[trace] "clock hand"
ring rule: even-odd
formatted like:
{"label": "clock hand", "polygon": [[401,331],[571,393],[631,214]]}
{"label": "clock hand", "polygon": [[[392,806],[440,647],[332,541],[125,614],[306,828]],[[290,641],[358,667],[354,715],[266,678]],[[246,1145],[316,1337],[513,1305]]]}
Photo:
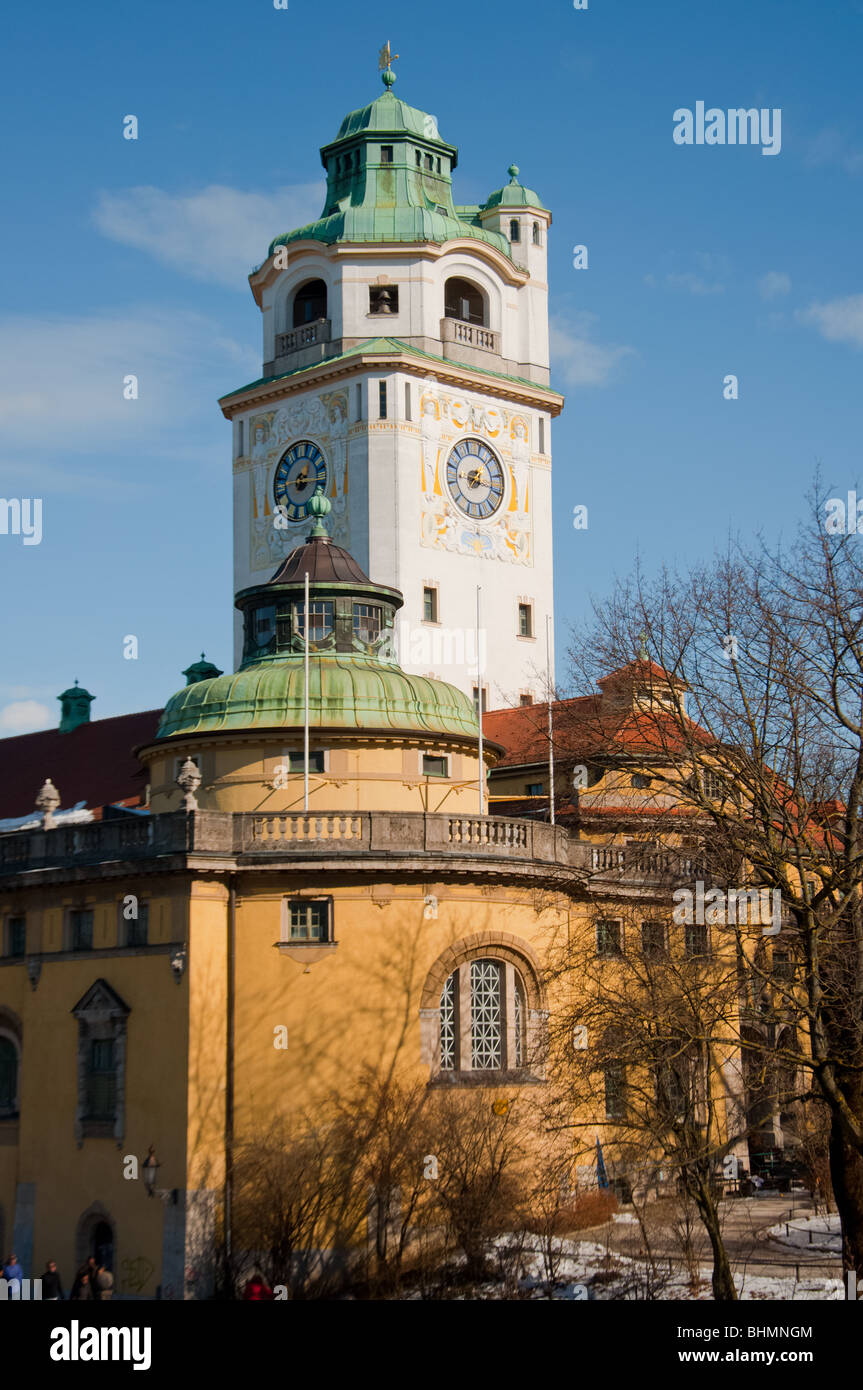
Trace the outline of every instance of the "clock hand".
{"label": "clock hand", "polygon": [[294,483],[295,487],[300,491],[304,489],[309,481],[308,476],[308,468],[306,468],[295,478]]}

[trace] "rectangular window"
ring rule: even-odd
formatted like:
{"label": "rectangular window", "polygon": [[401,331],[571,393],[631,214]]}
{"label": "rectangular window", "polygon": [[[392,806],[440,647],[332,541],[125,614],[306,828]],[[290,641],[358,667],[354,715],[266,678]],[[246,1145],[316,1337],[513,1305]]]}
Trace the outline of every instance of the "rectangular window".
{"label": "rectangular window", "polygon": [[438,591],[433,587],[426,586],[423,590],[423,620],[426,622],[438,622]]}
{"label": "rectangular window", "polygon": [[641,926],[642,946],[642,954],[647,958],[656,958],[664,952],[665,946],[665,932],[664,925],[659,922],[642,922]]}
{"label": "rectangular window", "polygon": [[706,798],[710,800],[721,801],[724,797],[724,785],[721,777],[714,771],[710,769],[706,769],[701,772],[703,793]]}
{"label": "rectangular window", "polygon": [[448,777],[448,760],[446,756],[427,755],[423,755],[422,762],[422,771],[424,776]]}
{"label": "rectangular window", "polygon": [[539,454],[545,454],[545,423],[544,418],[540,417],[539,420]]}
{"label": "rectangular window", "polygon": [[72,950],[93,950],[93,933],[94,913],[90,908],[82,910],[72,910],[69,915],[70,933],[70,945]]}
{"label": "rectangular window", "polygon": [[685,925],[684,942],[685,952],[688,957],[699,957],[707,955],[709,950],[708,931],[706,924],[689,923]]}
{"label": "rectangular window", "polygon": [[[473,687],[472,695],[475,712],[480,712],[480,693],[478,687]],[[487,687],[483,687],[482,694],[482,712],[486,712],[488,708],[488,692]]]}
{"label": "rectangular window", "polygon": [[532,605],[525,603],[519,603],[518,608],[518,635],[521,637],[533,637],[533,622]]}
{"label": "rectangular window", "polygon": [[296,942],[323,942],[330,939],[330,899],[316,900],[299,899],[290,901],[288,905],[289,925],[289,940]]}
{"label": "rectangular window", "polygon": [[[332,601],[319,601],[312,601],[309,606],[310,619],[309,626],[309,644],[322,642],[333,632],[334,620],[334,605]],[[305,638],[306,633],[305,614],[305,605],[302,601],[294,606],[294,630],[301,637]]]}
{"label": "rectangular window", "polygon": [[244,427],[245,423],[241,418],[238,422],[238,434],[237,453],[238,457],[243,457],[245,452],[244,439]]}
{"label": "rectangular window", "polygon": [[125,935],[125,944],[130,947],[147,946],[149,936],[149,904],[139,902],[137,906],[137,916],[129,919],[124,919]]}
{"label": "rectangular window", "polygon": [[533,696],[528,693],[520,694],[519,703],[521,707],[528,707],[534,705]]}
{"label": "rectangular window", "polygon": [[[304,774],[305,764],[304,751],[290,751],[284,754],[284,764],[290,773]],[[325,750],[309,750],[309,768],[310,772],[323,774],[325,770]]]}
{"label": "rectangular window", "polygon": [[417,167],[421,167],[422,163],[422,156],[420,151],[416,149],[415,154],[416,163]]}
{"label": "rectangular window", "polygon": [[379,418],[384,421],[387,417],[387,383],[383,380],[379,382]]}
{"label": "rectangular window", "polygon": [[621,954],[621,924],[619,920],[600,920],[596,925],[597,954],[601,956],[617,956]]}
{"label": "rectangular window", "polygon": [[427,154],[425,158],[425,164],[426,170],[430,172],[434,172],[434,160],[432,155]]}
{"label": "rectangular window", "polygon": [[773,950],[773,973],[776,980],[783,981],[789,981],[793,980],[795,974],[793,957],[789,952]]}
{"label": "rectangular window", "polygon": [[357,421],[363,420],[363,392],[362,383],[357,383],[355,388],[356,410],[356,417]]}
{"label": "rectangular window", "polygon": [[447,979],[442,990],[440,1002],[440,1070],[452,1070],[456,1069],[457,1053],[457,993],[458,971],[454,971]]}
{"label": "rectangular window", "polygon": [[379,606],[360,603],[353,603],[353,631],[356,638],[365,643],[372,644],[377,641],[380,636],[382,623],[382,610]]}
{"label": "rectangular window", "polygon": [[393,146],[383,145],[380,150],[380,160],[381,164],[393,164]]}
{"label": "rectangular window", "polygon": [[502,968],[498,962],[490,960],[474,960],[470,966],[471,1062],[474,1070],[499,1070],[503,1064],[503,1025]]}
{"label": "rectangular window", "polygon": [[624,1097],[625,1093],[624,1071],[622,1066],[616,1062],[604,1066],[604,1078],[605,1108],[606,1118],[618,1120],[623,1118],[625,1111]]}
{"label": "rectangular window", "polygon": [[410,421],[412,418],[411,386],[409,382],[405,382],[405,419]]}
{"label": "rectangular window", "polygon": [[6,934],[6,954],[11,957],[21,957],[25,955],[26,949],[26,916],[10,916],[7,921]]}
{"label": "rectangular window", "polygon": [[90,1041],[89,1055],[87,1059],[86,1098],[86,1120],[109,1121],[115,1119],[116,1097],[116,1066],[114,1041],[109,1039],[97,1040]]}
{"label": "rectangular window", "polygon": [[544,784],[541,782],[527,784],[525,790],[527,795],[532,796],[539,796],[543,794],[544,788]]}

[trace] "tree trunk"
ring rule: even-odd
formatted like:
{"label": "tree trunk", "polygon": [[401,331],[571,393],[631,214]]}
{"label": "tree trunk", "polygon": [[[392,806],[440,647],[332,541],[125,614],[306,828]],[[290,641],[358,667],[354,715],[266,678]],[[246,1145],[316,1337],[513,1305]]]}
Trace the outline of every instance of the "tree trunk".
{"label": "tree trunk", "polygon": [[714,1298],[716,1302],[737,1301],[738,1297],[729,1261],[722,1237],[718,1214],[712,1194],[705,1185],[699,1184],[692,1194],[701,1219],[710,1240],[713,1257],[712,1285]]}
{"label": "tree trunk", "polygon": [[847,1274],[852,1271],[858,1279],[863,1278],[863,1157],[842,1132],[838,1118],[832,1119],[829,1151],[832,1186],[842,1228],[842,1255],[847,1297]]}

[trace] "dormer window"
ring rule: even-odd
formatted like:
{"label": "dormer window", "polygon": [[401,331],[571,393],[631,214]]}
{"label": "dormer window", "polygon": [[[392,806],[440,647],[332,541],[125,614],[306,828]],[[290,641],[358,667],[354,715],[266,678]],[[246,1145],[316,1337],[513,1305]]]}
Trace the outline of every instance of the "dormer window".
{"label": "dormer window", "polygon": [[518,220],[512,219],[510,222],[510,240],[512,243],[516,243],[520,242],[520,224]]}

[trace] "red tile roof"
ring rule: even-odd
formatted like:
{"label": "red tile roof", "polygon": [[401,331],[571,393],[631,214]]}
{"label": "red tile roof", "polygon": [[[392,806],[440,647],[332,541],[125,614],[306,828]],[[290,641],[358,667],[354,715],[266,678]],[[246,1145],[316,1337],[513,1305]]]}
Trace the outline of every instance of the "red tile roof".
{"label": "red tile roof", "polygon": [[[552,702],[554,756],[589,758],[604,753],[657,754],[672,747],[686,748],[675,713],[656,709],[652,711],[614,710],[603,709],[601,696],[592,695]],[[507,749],[505,756],[496,764],[497,768],[542,764],[548,761],[548,705],[544,703],[487,712],[484,716],[484,734]],[[710,741],[691,724],[688,733],[704,742]]]}
{"label": "red tile roof", "polygon": [[86,723],[69,732],[61,733],[55,728],[0,740],[0,818],[13,818],[35,810],[35,799],[46,778],[50,777],[60,793],[62,808],[67,810],[82,800],[89,809],[137,798],[144,793],[145,769],[131,750],[154,740],[161,715],[161,710],[151,710]]}

